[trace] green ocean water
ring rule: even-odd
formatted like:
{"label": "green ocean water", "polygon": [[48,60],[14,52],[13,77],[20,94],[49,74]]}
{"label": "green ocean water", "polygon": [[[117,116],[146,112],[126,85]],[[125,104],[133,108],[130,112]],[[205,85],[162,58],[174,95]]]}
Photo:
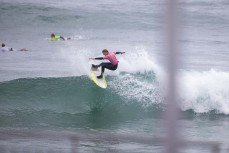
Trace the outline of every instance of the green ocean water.
{"label": "green ocean water", "polygon": [[[112,127],[132,120],[141,119],[154,116],[154,117],[159,116],[161,111],[160,104],[153,104],[150,106],[144,106],[136,97],[128,98],[112,87],[112,83],[116,83],[116,76],[107,76],[108,85],[108,89],[102,89],[98,87],[92,82],[88,76],[81,76],[79,77],[49,78],[35,78],[19,79],[11,81],[3,82],[0,85],[1,120],[0,125],[3,128],[15,128],[19,127],[32,128],[73,128],[77,129],[112,128]],[[148,79],[142,75],[136,74],[137,77],[147,80]],[[152,83],[153,80],[148,80]],[[130,90],[130,93],[135,91]]]}

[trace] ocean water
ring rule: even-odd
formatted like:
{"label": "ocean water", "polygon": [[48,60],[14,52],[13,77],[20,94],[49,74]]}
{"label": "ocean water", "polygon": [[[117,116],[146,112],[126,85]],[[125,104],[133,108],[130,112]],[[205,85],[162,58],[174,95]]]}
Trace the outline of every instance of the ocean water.
{"label": "ocean water", "polygon": [[[166,132],[163,118],[166,102],[166,75],[167,53],[164,40],[166,23],[164,19],[166,10],[165,1],[155,0],[118,0],[114,1],[108,0],[87,1],[81,0],[52,1],[48,0],[33,1],[29,0],[0,0],[0,42],[16,49],[25,48],[30,50],[26,52],[17,51],[9,52],[0,52],[0,130],[31,130],[107,132],[133,135],[137,134],[155,136],[165,136]],[[229,45],[229,14],[228,10],[229,4],[228,0],[187,0],[179,3],[180,9],[180,51],[178,55],[179,61],[177,76],[178,84],[177,94],[181,116],[179,120],[181,137],[188,140],[217,141],[223,144],[222,149],[228,149],[229,105],[229,55],[228,51]],[[105,91],[94,85],[90,78],[90,64],[102,62],[89,60],[90,57],[101,57],[101,51],[106,48],[111,51],[126,51],[124,55],[117,55],[119,66],[116,71],[105,71],[108,83],[108,87]],[[118,149],[114,152],[163,152],[163,146],[148,146],[140,144],[125,143],[109,144],[109,148]],[[80,152],[106,152],[97,142],[80,144]],[[37,142],[41,146],[55,147],[60,146],[60,152],[69,152],[67,143],[54,141],[41,142]],[[49,37],[51,33],[72,38],[67,41],[50,41]],[[184,152],[209,152],[208,149],[191,148],[182,150]],[[17,142],[5,141],[1,140],[0,145],[2,146]]]}

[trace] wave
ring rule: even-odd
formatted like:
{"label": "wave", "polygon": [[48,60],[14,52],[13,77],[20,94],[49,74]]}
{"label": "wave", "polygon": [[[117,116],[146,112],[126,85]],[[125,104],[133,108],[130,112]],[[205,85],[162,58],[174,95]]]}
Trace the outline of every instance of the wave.
{"label": "wave", "polygon": [[[82,113],[86,113],[98,109],[105,110],[115,105],[120,109],[125,105],[129,107],[136,107],[144,113],[150,111],[159,110],[163,111],[166,97],[163,82],[157,78],[157,75],[152,71],[141,73],[129,73],[123,72],[116,76],[107,75],[108,89],[104,90],[97,87],[93,83],[86,75],[75,77],[51,78],[42,78],[20,79],[0,83],[0,91],[1,112],[7,112],[15,109],[20,110],[33,111],[51,110],[60,113],[66,112],[71,114]],[[213,70],[204,72],[190,71],[184,71],[180,74],[179,79],[178,98],[180,103],[180,107],[182,111],[192,110],[196,113],[207,113],[213,111],[217,113],[228,114],[229,112],[228,98],[229,92],[229,87],[228,83],[229,73]]]}
{"label": "wave", "polygon": [[[122,73],[119,77],[115,76],[107,76],[108,85],[110,86],[105,90],[99,88],[86,76],[72,77],[56,78],[44,78],[18,79],[1,83],[1,92],[0,96],[2,105],[4,107],[1,107],[2,111],[12,109],[20,109],[20,108],[28,110],[40,110],[47,109],[54,110],[58,112],[79,113],[84,112],[89,110],[88,105],[91,102],[112,103],[110,104],[119,103],[128,103],[127,101],[146,101],[151,99],[150,97],[152,93],[153,84],[156,85],[155,77],[151,78],[150,75],[154,75],[152,71],[146,75],[138,74],[132,75],[128,73]],[[148,92],[146,88],[144,92],[139,90],[147,87],[145,86],[149,86]],[[139,96],[135,97],[129,94],[137,95],[137,92]]]}
{"label": "wave", "polygon": [[[114,88],[119,79],[114,76],[107,76],[109,86],[106,90],[98,88],[87,76],[80,76],[76,77],[54,78],[43,78],[19,79],[0,83],[0,102],[1,106],[0,111],[1,116],[0,118],[2,122],[0,126],[8,126],[12,127],[17,126],[28,127],[57,125],[71,127],[74,121],[74,126],[90,127],[88,124],[92,124],[97,121],[103,123],[99,126],[112,122],[121,122],[126,120],[130,120],[138,118],[144,118],[153,113],[155,117],[159,115],[160,110],[159,105],[150,109],[142,106],[138,101],[137,97],[133,97],[131,98],[121,94],[122,90],[117,89],[119,88]],[[143,79],[144,75],[137,75],[136,78]],[[130,74],[122,74],[123,77]],[[150,82],[153,80],[147,80]],[[121,87],[121,84],[117,85]],[[14,122],[10,121],[14,120]]]}
{"label": "wave", "polygon": [[200,72],[196,71],[184,71],[182,72],[180,77],[179,78],[179,82],[180,88],[178,89],[180,101],[181,101],[181,106],[182,110],[194,110],[194,112],[199,113],[207,113],[212,111],[216,113],[229,114],[229,72],[218,71],[213,69],[210,69],[212,70]]}
{"label": "wave", "polygon": [[[153,71],[145,72],[129,73],[123,72],[116,76],[107,75],[108,87],[106,90],[98,88],[86,75],[72,77],[50,78],[32,78],[18,79],[0,83],[0,113],[1,127],[47,127],[80,128],[91,127],[95,128],[113,125],[137,119],[156,118],[161,118],[166,106],[166,98],[162,83]],[[189,119],[198,116],[211,117],[220,116],[224,116],[228,114],[228,98],[229,92],[228,83],[229,73],[212,70],[206,72],[184,71],[180,74],[178,95],[182,117]]]}

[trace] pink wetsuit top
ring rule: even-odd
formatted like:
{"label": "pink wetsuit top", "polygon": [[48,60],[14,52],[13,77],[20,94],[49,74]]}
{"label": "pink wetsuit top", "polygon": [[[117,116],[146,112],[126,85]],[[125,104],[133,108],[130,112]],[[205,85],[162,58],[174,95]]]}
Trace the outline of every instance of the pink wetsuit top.
{"label": "pink wetsuit top", "polygon": [[115,55],[116,55],[116,52],[109,52],[108,55],[107,55],[102,58],[109,60],[112,64],[113,65],[117,65],[119,61],[117,59]]}

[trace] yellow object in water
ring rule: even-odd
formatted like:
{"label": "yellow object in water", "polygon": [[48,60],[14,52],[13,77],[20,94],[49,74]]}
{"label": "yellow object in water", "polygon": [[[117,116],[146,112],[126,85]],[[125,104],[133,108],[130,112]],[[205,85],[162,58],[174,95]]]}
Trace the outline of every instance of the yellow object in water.
{"label": "yellow object in water", "polygon": [[52,42],[53,41],[57,41],[60,40],[60,36],[53,36],[55,37],[51,37]]}
{"label": "yellow object in water", "polygon": [[94,69],[94,71],[92,68],[91,73],[91,79],[95,84],[101,88],[105,88],[103,89],[107,88],[107,83],[105,77],[105,75],[102,75],[104,76],[100,79],[97,78],[98,75],[100,75],[100,71],[98,69]]}

